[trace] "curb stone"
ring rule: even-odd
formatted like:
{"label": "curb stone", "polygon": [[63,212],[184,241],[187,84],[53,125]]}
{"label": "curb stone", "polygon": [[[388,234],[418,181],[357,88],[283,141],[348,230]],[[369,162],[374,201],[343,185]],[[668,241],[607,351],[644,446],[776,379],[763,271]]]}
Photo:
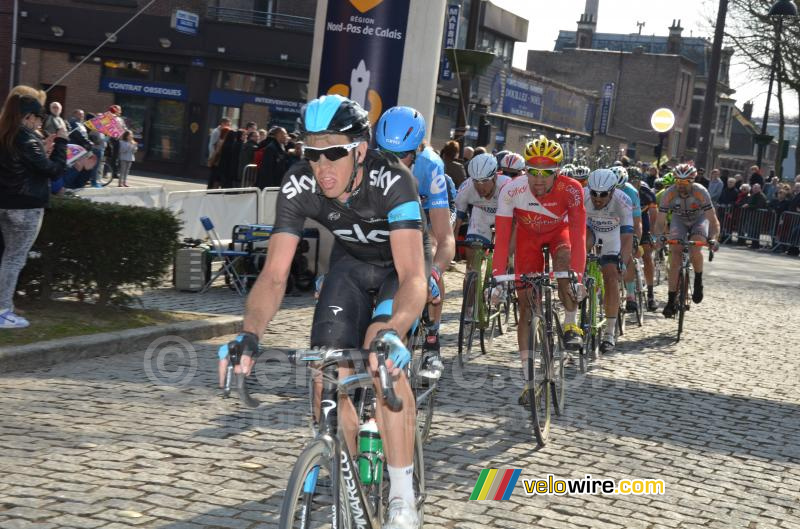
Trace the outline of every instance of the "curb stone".
{"label": "curb stone", "polygon": [[52,340],[19,346],[0,347],[0,373],[46,367],[59,363],[88,358],[146,350],[156,339],[166,337],[178,337],[190,342],[238,333],[242,326],[242,316],[222,316],[211,318],[111,332]]}

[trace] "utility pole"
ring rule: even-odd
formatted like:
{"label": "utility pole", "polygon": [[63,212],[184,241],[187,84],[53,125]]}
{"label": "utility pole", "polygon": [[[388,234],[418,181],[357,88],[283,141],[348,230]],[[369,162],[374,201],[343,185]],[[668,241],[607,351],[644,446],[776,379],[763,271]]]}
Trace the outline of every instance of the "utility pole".
{"label": "utility pole", "polygon": [[[468,122],[469,107],[471,98],[471,88],[472,76],[459,73],[460,83],[459,98],[459,102],[455,135],[456,139],[460,141],[462,151],[466,141],[466,129]],[[483,0],[472,0],[470,7],[470,11],[468,17],[468,28],[465,49],[475,49],[477,44],[480,14],[482,6]]]}
{"label": "utility pole", "polygon": [[708,75],[702,117],[696,165],[700,168],[705,168],[710,160],[713,164],[713,155],[709,161],[709,152],[714,150],[711,141],[711,135],[712,121],[716,114],[717,87],[719,76],[723,38],[728,6],[728,0],[719,0],[719,5],[710,64],[707,71]]}
{"label": "utility pole", "polygon": [[643,27],[647,24],[644,22],[638,22],[637,20],[636,24],[638,27],[638,34],[641,35],[642,33],[642,31]]}

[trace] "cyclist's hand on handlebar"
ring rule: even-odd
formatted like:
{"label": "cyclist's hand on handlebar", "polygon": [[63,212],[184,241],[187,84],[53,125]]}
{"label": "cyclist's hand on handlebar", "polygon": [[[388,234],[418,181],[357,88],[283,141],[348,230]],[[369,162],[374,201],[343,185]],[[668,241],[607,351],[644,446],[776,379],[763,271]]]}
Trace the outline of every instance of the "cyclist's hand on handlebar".
{"label": "cyclist's hand on handlebar", "polygon": [[258,338],[255,334],[248,332],[242,332],[233,340],[221,346],[218,351],[219,363],[220,384],[221,388],[224,384],[225,371],[229,362],[233,362],[236,367],[236,372],[241,373],[249,374],[254,363],[252,356],[258,351],[259,342]]}
{"label": "cyclist's hand on handlebar", "polygon": [[378,343],[388,347],[389,349],[387,360],[392,362],[392,365],[387,365],[392,371],[392,375],[395,376],[411,361],[411,354],[410,352],[394,329],[384,329],[378,332],[370,347],[371,350],[377,350]]}
{"label": "cyclist's hand on handlebar", "polygon": [[709,239],[708,242],[709,247],[710,251],[715,252],[719,251],[720,245],[719,247],[719,242],[715,239]]}

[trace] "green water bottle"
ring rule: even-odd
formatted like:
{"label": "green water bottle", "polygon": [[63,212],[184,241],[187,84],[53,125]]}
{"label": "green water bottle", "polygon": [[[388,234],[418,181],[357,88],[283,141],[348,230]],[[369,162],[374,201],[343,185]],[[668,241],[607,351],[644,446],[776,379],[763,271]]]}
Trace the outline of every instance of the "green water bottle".
{"label": "green water bottle", "polygon": [[360,478],[363,485],[370,485],[381,482],[383,469],[383,446],[379,431],[375,419],[371,419],[360,427],[358,436],[359,442],[359,456],[358,461]]}

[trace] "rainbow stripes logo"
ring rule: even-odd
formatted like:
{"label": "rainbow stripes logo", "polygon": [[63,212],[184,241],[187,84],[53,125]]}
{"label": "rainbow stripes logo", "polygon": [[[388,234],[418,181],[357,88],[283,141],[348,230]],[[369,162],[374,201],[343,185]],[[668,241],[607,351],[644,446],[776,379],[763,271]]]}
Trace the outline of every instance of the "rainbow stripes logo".
{"label": "rainbow stripes logo", "polygon": [[522,469],[512,469],[486,469],[482,470],[475,486],[469,500],[508,500],[515,487]]}

